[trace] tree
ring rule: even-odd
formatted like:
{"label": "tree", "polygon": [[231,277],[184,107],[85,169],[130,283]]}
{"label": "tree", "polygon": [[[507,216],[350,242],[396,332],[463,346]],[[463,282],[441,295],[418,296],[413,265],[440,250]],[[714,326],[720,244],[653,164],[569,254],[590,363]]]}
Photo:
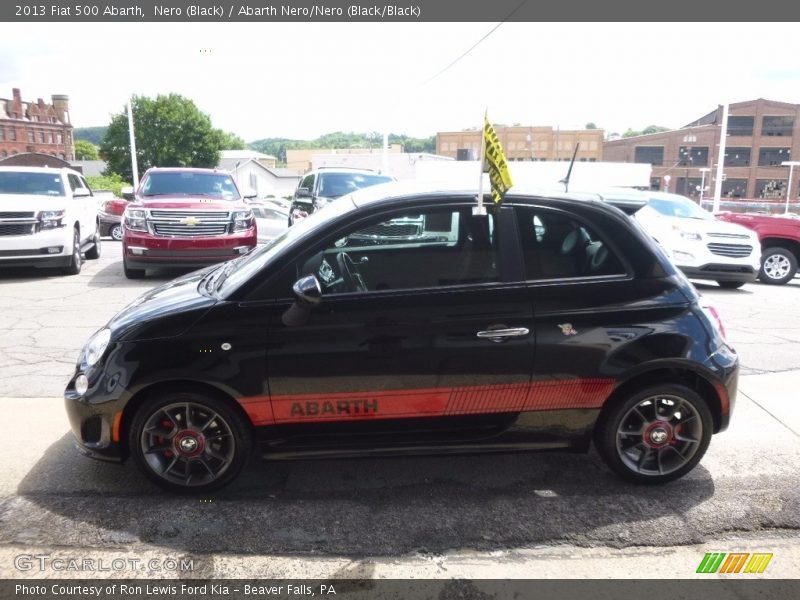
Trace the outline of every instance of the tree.
{"label": "tree", "polygon": [[597,125],[593,122],[590,122],[585,125],[585,129],[588,130],[594,130],[598,129]]}
{"label": "tree", "polygon": [[245,142],[242,138],[231,132],[222,132],[222,145],[221,150],[243,150],[247,148],[247,146]]}
{"label": "tree", "polygon": [[108,176],[86,176],[85,178],[91,190],[97,190],[104,189],[111,190],[116,197],[121,197],[121,188],[132,185],[129,181],[124,181],[120,175],[114,173]]}
{"label": "tree", "polygon": [[[154,99],[143,96],[134,96],[132,100],[135,137],[138,166],[140,173],[151,167],[199,167],[212,168],[218,164],[221,150],[228,134],[212,127],[209,116],[201,112],[191,100],[177,94],[159,95]],[[127,112],[124,110],[112,117],[100,148],[100,154],[104,156],[108,165],[106,173],[118,173],[126,180],[133,180],[132,173]]]}
{"label": "tree", "polygon": [[98,150],[96,146],[90,142],[85,140],[75,140],[74,145],[76,160],[99,160]]}

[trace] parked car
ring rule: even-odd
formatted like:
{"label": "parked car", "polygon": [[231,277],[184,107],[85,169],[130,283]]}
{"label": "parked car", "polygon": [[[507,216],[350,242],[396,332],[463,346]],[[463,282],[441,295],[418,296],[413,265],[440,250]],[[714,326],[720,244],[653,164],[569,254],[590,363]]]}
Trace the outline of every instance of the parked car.
{"label": "parked car", "polygon": [[[229,172],[206,169],[182,168],[152,168],[145,173],[134,198],[125,209],[123,221],[123,262],[125,276],[130,279],[144,278],[147,268],[162,267],[199,267],[229,260],[247,253],[257,244],[257,235],[255,219]],[[247,197],[254,197],[256,192],[248,191]]]}
{"label": "parked car", "polygon": [[755,281],[760,268],[760,246],[756,235],[745,227],[720,220],[685,196],[663,192],[626,190],[608,190],[601,194],[605,200],[631,213],[634,217],[665,249],[674,262],[689,278],[714,280],[723,288],[736,289],[749,282]]}
{"label": "parked car", "polygon": [[369,186],[396,181],[393,176],[379,173],[371,170],[340,167],[326,167],[310,171],[302,177],[295,192],[289,213],[288,222],[289,226],[315,212],[341,196]]}
{"label": "parked car", "polygon": [[117,241],[121,241],[123,237],[122,222],[122,217],[127,206],[128,202],[125,198],[119,198],[110,193],[110,195],[106,195],[103,200],[99,203],[98,216],[100,236],[108,236]]}
{"label": "parked car", "polygon": [[282,210],[274,203],[250,203],[248,204],[254,215],[257,226],[257,237],[258,243],[266,243],[281,234],[287,227],[288,212]]}
{"label": "parked car", "polygon": [[761,249],[761,264],[758,277],[763,283],[780,285],[789,282],[795,277],[800,261],[800,221],[797,217],[726,213],[720,213],[717,218],[749,228],[757,234]]}
{"label": "parked car", "polygon": [[[713,308],[704,306],[697,292],[650,236],[614,206],[575,194],[535,195],[511,191],[501,207],[489,206],[486,215],[474,214],[475,190],[437,190],[397,185],[368,188],[345,197],[242,258],[184,276],[144,294],[88,339],[65,391],[67,411],[78,445],[90,456],[113,460],[131,458],[151,480],[168,490],[206,492],[235,479],[255,445],[269,459],[534,450],[586,451],[593,441],[610,468],[624,478],[643,483],[663,483],[688,473],[704,455],[712,435],[727,428],[736,396],[738,361]],[[385,235],[382,244],[362,244],[365,237],[390,229],[392,223],[421,224],[413,240]]]}
{"label": "parked car", "polygon": [[97,226],[96,202],[83,176],[76,171],[64,168],[32,167],[0,167],[0,266],[62,267],[65,274],[80,274],[84,252],[87,259],[96,259],[100,256],[101,244]]}

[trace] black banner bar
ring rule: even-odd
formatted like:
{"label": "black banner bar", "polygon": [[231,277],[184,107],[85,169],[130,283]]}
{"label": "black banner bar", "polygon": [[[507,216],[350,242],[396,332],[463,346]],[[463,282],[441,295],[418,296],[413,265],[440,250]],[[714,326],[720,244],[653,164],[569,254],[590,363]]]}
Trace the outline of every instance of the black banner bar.
{"label": "black banner bar", "polygon": [[639,0],[573,0],[569,2],[554,2],[547,0],[402,0],[368,2],[360,0],[102,0],[5,0],[0,5],[0,20],[16,22],[328,22],[496,22],[500,21],[549,22],[675,21],[680,22],[774,22],[797,21],[800,16],[800,3],[774,0],[746,3],[697,2],[693,0],[671,0],[667,2],[643,2]]}
{"label": "black banner bar", "polygon": [[753,600],[800,598],[800,580],[758,580],[749,574],[710,580],[390,580],[348,579],[320,580],[131,580],[118,579],[98,580],[0,580],[0,599],[72,600],[162,600],[236,600],[249,599],[302,600],[332,598],[339,600],[413,600],[417,599],[460,600],[518,599],[567,600],[642,598],[649,600],[716,600],[720,599]]}

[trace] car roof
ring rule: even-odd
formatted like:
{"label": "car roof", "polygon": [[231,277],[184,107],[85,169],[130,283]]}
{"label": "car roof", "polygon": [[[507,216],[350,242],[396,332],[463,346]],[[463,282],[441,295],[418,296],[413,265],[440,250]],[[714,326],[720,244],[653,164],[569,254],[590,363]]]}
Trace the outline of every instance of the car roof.
{"label": "car roof", "polygon": [[50,167],[28,166],[0,166],[0,171],[5,172],[20,172],[43,173],[51,173],[56,172],[60,173],[65,172],[83,177],[83,174],[76,170],[65,167]]}
{"label": "car roof", "polygon": [[195,167],[150,167],[146,173],[157,172],[182,172],[203,173],[207,173],[211,174],[216,173],[230,176],[230,172],[226,170],[222,169],[199,168]]}

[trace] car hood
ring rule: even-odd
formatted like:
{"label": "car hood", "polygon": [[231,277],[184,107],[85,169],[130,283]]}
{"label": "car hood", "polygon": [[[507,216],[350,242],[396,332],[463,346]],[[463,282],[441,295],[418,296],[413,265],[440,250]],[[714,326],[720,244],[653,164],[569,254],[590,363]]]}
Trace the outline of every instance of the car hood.
{"label": "car hood", "polygon": [[112,332],[112,339],[119,341],[127,341],[174,337],[182,334],[216,303],[217,299],[201,294],[198,290],[198,284],[205,275],[220,266],[214,265],[178,278],[151,290],[147,291],[112,318],[108,325]]}
{"label": "car hood", "polygon": [[45,210],[64,210],[67,206],[69,202],[68,198],[64,196],[38,195],[22,194],[0,194],[0,212],[31,212],[35,213]]}
{"label": "car hood", "polygon": [[637,212],[635,216],[648,230],[652,228],[665,229],[671,229],[675,227],[685,230],[695,231],[703,235],[718,235],[724,237],[738,237],[752,239],[757,237],[753,231],[743,226],[718,219],[696,219],[666,216],[655,212],[643,209]]}

